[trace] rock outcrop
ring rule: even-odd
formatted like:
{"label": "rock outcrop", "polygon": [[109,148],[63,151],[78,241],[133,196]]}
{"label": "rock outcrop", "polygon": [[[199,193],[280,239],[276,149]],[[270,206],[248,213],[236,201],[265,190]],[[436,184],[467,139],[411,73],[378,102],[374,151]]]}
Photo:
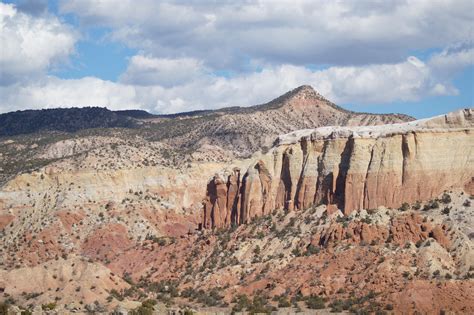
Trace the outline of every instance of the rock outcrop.
{"label": "rock outcrop", "polygon": [[362,221],[354,221],[349,223],[345,226],[336,222],[334,222],[326,228],[316,234],[312,241],[313,246],[326,246],[345,240],[351,243],[355,243],[360,244],[364,242],[367,244],[374,243],[380,244],[388,242],[396,244],[400,246],[410,242],[415,243],[432,238],[438,242],[443,248],[449,248],[450,243],[443,226],[438,225],[434,225],[428,222],[423,222],[423,218],[419,214],[412,213],[409,215],[401,215],[390,220],[387,225],[370,224]]}
{"label": "rock outcrop", "polygon": [[336,206],[347,215],[355,210],[376,208],[382,206],[397,208],[404,202],[411,203],[430,199],[451,188],[473,188],[474,164],[472,158],[474,145],[473,130],[474,124],[472,108],[428,119],[390,125],[363,127],[327,127],[297,131],[278,138],[275,145],[267,154],[257,154],[245,174],[241,175],[239,170],[227,171],[215,176],[208,184],[204,205],[203,228],[220,228],[249,222],[253,218],[270,213],[274,209],[283,208],[288,210],[301,209],[323,203]]}

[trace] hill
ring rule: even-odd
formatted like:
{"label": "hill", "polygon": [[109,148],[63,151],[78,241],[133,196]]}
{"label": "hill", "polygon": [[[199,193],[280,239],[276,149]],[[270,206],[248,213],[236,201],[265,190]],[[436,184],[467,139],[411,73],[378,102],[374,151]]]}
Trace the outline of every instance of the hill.
{"label": "hill", "polygon": [[94,107],[16,111],[0,115],[0,137],[51,131],[73,133],[83,130],[117,128],[138,129],[141,136],[152,141],[163,141],[172,146],[189,151],[194,151],[205,145],[214,145],[229,151],[238,156],[247,156],[263,147],[270,147],[276,136],[295,130],[331,125],[374,125],[400,122],[414,120],[410,116],[399,114],[373,114],[352,112],[338,106],[326,99],[309,86],[301,86],[265,104],[246,107],[232,107],[215,110],[207,110],[164,115],[154,115],[142,110],[132,110],[112,111],[105,108]]}
{"label": "hill", "polygon": [[43,131],[51,131],[74,132],[84,129],[96,128],[135,127],[136,123],[129,116],[111,111],[105,108],[95,107],[87,107],[83,108],[63,108],[19,111],[2,114],[0,114],[0,136],[11,136],[23,134],[28,134]]}

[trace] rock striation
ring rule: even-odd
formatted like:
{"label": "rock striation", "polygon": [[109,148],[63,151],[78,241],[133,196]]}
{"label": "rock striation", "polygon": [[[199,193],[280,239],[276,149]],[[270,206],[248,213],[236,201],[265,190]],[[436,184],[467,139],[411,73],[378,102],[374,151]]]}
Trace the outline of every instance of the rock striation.
{"label": "rock striation", "polygon": [[203,228],[221,228],[250,222],[252,218],[268,214],[275,209],[283,208],[287,210],[304,209],[320,203],[336,206],[347,215],[355,210],[376,208],[382,206],[396,208],[405,202],[411,203],[428,200],[451,188],[462,188],[473,194],[474,163],[473,156],[474,140],[473,136],[474,122],[472,109],[466,109],[432,118],[390,125],[351,127],[326,127],[296,131],[279,137],[268,153],[255,155],[246,172],[242,174],[240,169],[226,170],[216,175],[208,184],[204,201]]}

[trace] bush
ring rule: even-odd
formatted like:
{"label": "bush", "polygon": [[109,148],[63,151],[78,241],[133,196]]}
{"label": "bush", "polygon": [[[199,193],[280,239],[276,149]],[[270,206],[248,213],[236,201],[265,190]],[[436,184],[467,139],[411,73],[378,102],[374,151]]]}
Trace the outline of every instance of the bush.
{"label": "bush", "polygon": [[321,309],[325,308],[325,302],[323,298],[315,295],[310,295],[306,300],[306,304],[309,309]]}
{"label": "bush", "polygon": [[188,299],[197,301],[197,302],[207,306],[217,306],[223,298],[219,293],[219,288],[213,288],[208,294],[203,290],[202,289],[198,290],[197,291],[190,288],[186,288],[182,293],[181,296]]}
{"label": "bush", "polygon": [[292,254],[296,257],[300,257],[301,256],[301,252],[299,248],[297,247],[292,250]]}
{"label": "bush", "polygon": [[450,211],[450,208],[448,207],[446,207],[442,210],[442,214],[447,215],[449,215]]}
{"label": "bush", "polygon": [[0,305],[0,314],[8,314],[9,305],[7,303],[3,302],[1,302]]}
{"label": "bush", "polygon": [[340,300],[336,300],[330,304],[329,307],[331,308],[331,312],[341,312],[345,310],[344,305],[345,304],[344,301]]}
{"label": "bush", "polygon": [[421,205],[420,201],[416,201],[414,205],[411,207],[415,210],[419,210],[421,209]]}
{"label": "bush", "polygon": [[246,310],[249,314],[264,313],[271,313],[274,309],[268,305],[268,300],[266,296],[262,296],[257,293],[254,297],[252,301],[244,294],[240,295],[233,299],[232,303],[236,303],[235,304],[232,309],[232,313],[239,312]]}
{"label": "bush", "polygon": [[281,298],[278,302],[278,307],[290,307],[291,305],[290,301],[289,301],[285,298]]}
{"label": "bush", "polygon": [[147,308],[153,309],[154,307],[157,303],[157,301],[152,299],[149,299],[142,302],[142,306],[146,307]]}
{"label": "bush", "polygon": [[291,306],[291,304],[286,297],[282,296],[280,296],[278,300],[278,307],[281,308],[287,308]]}
{"label": "bush", "polygon": [[319,248],[311,244],[310,243],[306,249],[305,256],[311,256],[309,255],[319,254],[320,250]]}
{"label": "bush", "polygon": [[151,308],[145,307],[142,303],[142,305],[135,309],[130,311],[129,314],[132,315],[153,315],[153,308]]}
{"label": "bush", "polygon": [[120,301],[123,301],[124,298],[116,289],[112,289],[110,292],[110,296]]}
{"label": "bush", "polygon": [[271,306],[268,305],[268,300],[266,296],[261,296],[263,295],[256,294],[253,298],[251,307],[248,310],[250,314],[262,313],[266,313],[269,314],[273,310]]}
{"label": "bush", "polygon": [[445,204],[447,204],[451,202],[452,201],[450,195],[446,193],[444,193],[441,198],[441,202]]}
{"label": "bush", "polygon": [[233,312],[238,312],[249,309],[251,305],[251,302],[245,294],[242,294],[233,299],[233,303],[235,303],[234,307],[232,309]]}
{"label": "bush", "polygon": [[399,209],[401,211],[406,211],[410,209],[410,207],[408,203],[406,202],[404,202]]}
{"label": "bush", "polygon": [[371,224],[372,222],[372,220],[368,217],[364,217],[366,218],[362,218],[361,221],[362,222],[367,224]]}
{"label": "bush", "polygon": [[432,200],[430,201],[424,205],[423,210],[423,211],[427,211],[431,209],[435,209],[439,208],[439,204],[437,200]]}
{"label": "bush", "polygon": [[49,304],[44,304],[40,307],[42,307],[42,310],[46,311],[53,310],[56,308],[56,303],[47,303]]}

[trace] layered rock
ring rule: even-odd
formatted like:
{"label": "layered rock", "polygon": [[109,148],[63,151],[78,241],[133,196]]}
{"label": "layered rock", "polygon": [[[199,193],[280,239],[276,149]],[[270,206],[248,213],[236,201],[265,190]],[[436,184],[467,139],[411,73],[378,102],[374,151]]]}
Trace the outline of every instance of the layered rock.
{"label": "layered rock", "polygon": [[208,228],[219,228],[249,222],[252,218],[267,214],[274,209],[283,208],[288,210],[303,209],[319,203],[334,205],[348,214],[355,210],[376,208],[380,206],[399,207],[402,203],[428,200],[451,188],[461,188],[469,190],[473,185],[474,168],[473,157],[473,109],[468,109],[428,119],[391,125],[364,127],[327,127],[297,131],[278,138],[275,145],[268,153],[257,155],[242,178],[240,172],[234,171],[216,175],[208,184],[204,208],[203,227]]}
{"label": "layered rock", "polygon": [[333,245],[340,241],[346,240],[351,243],[381,243],[390,242],[399,245],[404,245],[408,242],[416,243],[431,238],[435,239],[442,247],[449,248],[450,242],[447,236],[446,227],[425,222],[420,215],[413,213],[409,215],[402,215],[391,219],[387,225],[370,224],[362,221],[353,221],[344,226],[336,222],[334,222],[324,229],[318,232],[313,238],[311,243],[315,246],[324,246]]}

